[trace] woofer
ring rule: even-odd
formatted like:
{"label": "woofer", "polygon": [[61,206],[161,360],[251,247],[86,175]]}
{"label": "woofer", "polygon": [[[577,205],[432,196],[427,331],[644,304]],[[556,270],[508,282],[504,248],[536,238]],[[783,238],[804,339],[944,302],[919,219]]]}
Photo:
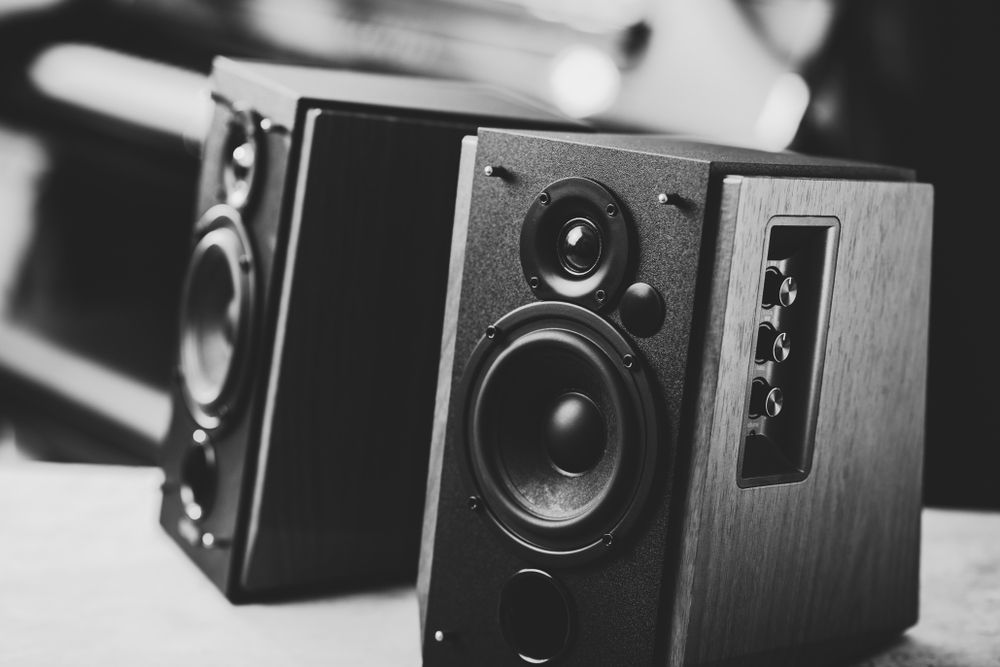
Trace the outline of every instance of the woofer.
{"label": "woofer", "polygon": [[615,298],[623,286],[629,267],[632,230],[627,215],[615,196],[601,184],[585,178],[571,177],[553,182],[538,194],[525,217],[520,236],[520,256],[523,272],[532,290],[540,299],[568,301],[595,310],[600,310]]}
{"label": "woofer", "polygon": [[472,354],[464,382],[469,466],[492,520],[519,544],[535,552],[559,558],[584,558],[599,554],[628,527],[638,511],[654,470],[657,427],[651,388],[636,352],[609,322],[580,306],[550,302],[532,304],[515,310],[491,326]]}
{"label": "woofer", "polygon": [[232,409],[239,396],[251,333],[254,283],[250,249],[237,213],[227,206],[221,205],[210,210],[199,224],[204,230],[192,253],[186,276],[182,300],[180,346],[180,370],[182,391],[191,414],[201,426],[211,429],[217,428],[228,411]]}

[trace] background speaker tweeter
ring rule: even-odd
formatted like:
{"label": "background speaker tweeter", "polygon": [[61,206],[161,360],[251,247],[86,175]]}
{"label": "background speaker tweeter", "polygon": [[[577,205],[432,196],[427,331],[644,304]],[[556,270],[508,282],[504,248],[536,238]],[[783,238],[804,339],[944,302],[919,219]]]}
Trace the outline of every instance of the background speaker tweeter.
{"label": "background speaker tweeter", "polygon": [[223,196],[226,203],[238,210],[248,207],[254,192],[257,174],[261,171],[259,166],[263,159],[262,143],[259,139],[259,123],[257,115],[252,111],[236,107],[233,110],[222,147],[223,153],[221,162],[222,168],[221,180],[223,188]]}

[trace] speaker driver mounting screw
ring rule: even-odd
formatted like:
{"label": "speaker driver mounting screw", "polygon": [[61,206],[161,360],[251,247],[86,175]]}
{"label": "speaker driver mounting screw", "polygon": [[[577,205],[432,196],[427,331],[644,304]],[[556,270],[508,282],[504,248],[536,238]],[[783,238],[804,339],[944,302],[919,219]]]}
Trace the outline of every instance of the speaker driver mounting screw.
{"label": "speaker driver mounting screw", "polygon": [[635,362],[633,355],[629,354],[625,354],[623,358],[623,365],[627,368],[631,368],[634,366]]}
{"label": "speaker driver mounting screw", "polygon": [[476,511],[480,508],[480,499],[476,496],[470,496],[467,501],[468,508],[471,510]]}
{"label": "speaker driver mounting screw", "polygon": [[528,282],[531,289],[537,289],[540,284],[539,277],[535,276],[530,277]]}
{"label": "speaker driver mounting screw", "polygon": [[618,210],[615,204],[610,203],[606,206],[605,210],[608,215],[613,217],[617,215]]}
{"label": "speaker driver mounting screw", "polygon": [[603,303],[606,298],[606,293],[604,289],[600,289],[595,292],[595,300],[599,303]]}
{"label": "speaker driver mounting screw", "polygon": [[612,533],[607,533],[602,536],[601,540],[602,544],[606,547],[611,547],[613,543],[614,539]]}
{"label": "speaker driver mounting screw", "polygon": [[541,204],[546,205],[550,203],[550,197],[548,193],[543,191],[543,192],[539,194],[538,198]]}
{"label": "speaker driver mounting screw", "polygon": [[486,337],[489,339],[495,339],[497,334],[497,330],[494,325],[490,325],[486,327]]}

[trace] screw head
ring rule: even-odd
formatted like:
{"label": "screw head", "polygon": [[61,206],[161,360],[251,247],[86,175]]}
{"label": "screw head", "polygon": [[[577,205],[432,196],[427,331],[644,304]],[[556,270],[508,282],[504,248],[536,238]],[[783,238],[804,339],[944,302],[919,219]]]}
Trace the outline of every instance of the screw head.
{"label": "screw head", "polygon": [[632,354],[625,354],[623,357],[623,365],[627,368],[632,368],[635,363],[635,360]]}
{"label": "screw head", "polygon": [[496,327],[493,325],[489,325],[486,329],[486,337],[489,339],[493,339],[496,337],[497,331]]}
{"label": "screw head", "polygon": [[540,284],[540,279],[536,276],[530,277],[528,282],[531,289],[537,289]]}
{"label": "screw head", "polygon": [[618,210],[616,205],[612,203],[608,203],[606,207],[606,211],[607,215],[612,216],[612,217],[617,215]]}
{"label": "screw head", "polygon": [[550,197],[547,192],[543,192],[539,194],[538,199],[541,204],[546,205],[550,203]]}
{"label": "screw head", "polygon": [[601,540],[602,544],[606,547],[611,547],[613,543],[614,539],[612,533],[607,533],[602,536]]}
{"label": "screw head", "polygon": [[467,501],[467,505],[469,509],[475,511],[480,508],[480,501],[478,497],[474,496],[470,496]]}
{"label": "screw head", "polygon": [[606,292],[600,289],[595,292],[595,300],[599,303],[603,303],[606,298]]}

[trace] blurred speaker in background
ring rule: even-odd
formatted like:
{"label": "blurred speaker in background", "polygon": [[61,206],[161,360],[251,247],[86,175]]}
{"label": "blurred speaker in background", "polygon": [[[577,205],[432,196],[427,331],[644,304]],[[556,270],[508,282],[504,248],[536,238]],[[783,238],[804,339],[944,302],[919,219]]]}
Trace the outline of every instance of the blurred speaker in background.
{"label": "blurred speaker in background", "polygon": [[[170,410],[164,393],[176,344],[176,315],[200,145],[207,122],[205,80],[213,54],[477,80],[510,87],[605,129],[670,132],[731,144],[865,159],[917,168],[918,177],[937,186],[925,499],[934,504],[1000,506],[1000,486],[991,478],[1000,464],[1000,442],[986,427],[989,412],[1000,396],[993,384],[1000,356],[986,331],[995,280],[988,258],[999,231],[989,220],[989,162],[1000,148],[986,98],[993,82],[995,20],[989,3],[887,0],[852,3],[829,0],[218,0],[19,0],[0,9],[0,230],[2,298],[0,305],[0,387],[48,424],[56,414],[104,442],[123,444],[135,460],[153,461]],[[42,455],[85,459],[100,456],[73,442]]]}

